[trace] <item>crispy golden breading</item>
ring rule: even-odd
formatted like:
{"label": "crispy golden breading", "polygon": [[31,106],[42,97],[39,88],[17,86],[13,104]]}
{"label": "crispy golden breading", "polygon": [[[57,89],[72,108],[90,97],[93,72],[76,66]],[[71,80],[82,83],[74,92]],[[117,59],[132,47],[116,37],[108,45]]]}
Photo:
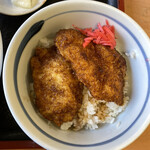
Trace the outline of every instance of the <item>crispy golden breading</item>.
{"label": "crispy golden breading", "polygon": [[63,123],[68,121],[72,121],[76,115],[82,103],[82,98],[83,84],[80,82],[78,80],[74,74],[71,68],[69,63],[65,61],[65,60],[61,55],[57,53],[56,48],[57,47],[51,47],[50,49],[42,48],[36,48],[36,52],[35,56],[32,57],[31,62],[32,75],[34,84],[34,89],[36,96],[36,100],[35,102],[38,109],[41,114],[47,119],[53,121],[56,125],[60,126]]}
{"label": "crispy golden breading", "polygon": [[119,105],[123,105],[123,95],[124,79],[126,72],[126,62],[124,58],[114,49],[115,50],[112,50],[107,47],[102,46],[91,43],[85,48],[83,48],[83,43],[85,36],[80,33],[80,32],[73,29],[65,29],[59,31],[56,36],[55,43],[60,53],[67,61],[71,62],[72,67],[76,74],[78,78],[90,91],[93,97],[97,99],[105,100],[109,102],[114,102]]}

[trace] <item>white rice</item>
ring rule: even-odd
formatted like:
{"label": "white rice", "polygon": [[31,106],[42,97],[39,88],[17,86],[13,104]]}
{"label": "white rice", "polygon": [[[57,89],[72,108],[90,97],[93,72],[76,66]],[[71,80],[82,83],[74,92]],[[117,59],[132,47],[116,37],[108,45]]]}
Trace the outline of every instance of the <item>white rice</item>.
{"label": "white rice", "polygon": [[[85,128],[83,129],[88,129],[93,130],[99,128],[99,127],[101,124],[110,123],[110,124],[114,123],[115,120],[118,115],[123,111],[124,111],[127,105],[129,100],[128,93],[128,85],[129,87],[127,76],[125,80],[124,93],[124,104],[121,106],[120,106],[113,102],[107,102],[104,100],[96,100],[96,99],[92,97],[89,90],[85,87],[84,86],[83,95],[83,102],[81,107],[78,113],[76,118],[73,121],[69,122],[63,123],[60,128],[63,130],[67,130],[71,128],[76,131]],[[46,48],[50,47],[53,43],[53,40],[48,38],[44,38],[39,41],[39,46],[46,47]],[[35,95],[33,91],[33,83],[31,83],[31,94],[33,99],[35,99]],[[135,58],[136,56],[133,52],[133,54],[126,53],[126,55],[132,58]],[[117,127],[119,127],[121,123],[120,121],[117,125]]]}
{"label": "white rice", "polygon": [[54,45],[54,40],[51,38],[43,37],[45,38],[40,39],[38,45],[38,46],[46,48],[52,47],[50,46]]}
{"label": "white rice", "polygon": [[136,59],[137,55],[137,53],[133,50],[129,52],[125,52],[125,54],[128,58],[129,57],[133,59]]}
{"label": "white rice", "polygon": [[[73,130],[79,130],[83,128],[93,130],[97,128],[102,124],[107,123],[114,123],[114,122],[116,118],[126,107],[128,103],[129,99],[128,95],[127,97],[128,82],[126,80],[124,90],[124,104],[121,106],[120,106],[113,102],[107,102],[104,100],[97,100],[92,97],[90,93],[86,87],[84,87],[83,94],[83,102],[81,107],[77,115],[77,118],[72,121],[73,122],[64,123],[61,125],[61,129],[63,130],[67,130],[72,127],[73,127]],[[120,126],[121,122],[117,125]]]}

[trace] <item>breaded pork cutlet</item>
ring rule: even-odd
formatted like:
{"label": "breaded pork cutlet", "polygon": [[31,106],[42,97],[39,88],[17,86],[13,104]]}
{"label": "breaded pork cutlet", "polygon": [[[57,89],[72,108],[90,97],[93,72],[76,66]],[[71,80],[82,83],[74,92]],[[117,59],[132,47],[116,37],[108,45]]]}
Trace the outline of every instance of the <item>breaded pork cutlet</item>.
{"label": "breaded pork cutlet", "polygon": [[65,59],[71,63],[72,67],[76,74],[76,75],[81,82],[90,90],[90,92],[94,98],[107,101],[110,102],[114,102],[119,105],[123,105],[123,96],[124,78],[126,74],[126,62],[125,60],[115,49],[111,50],[110,48],[100,45],[98,45],[91,43],[85,48],[83,48],[83,44],[85,36],[80,33],[79,31],[72,29],[63,29],[58,32],[56,36],[55,43],[60,53]]}
{"label": "breaded pork cutlet", "polygon": [[73,73],[73,71],[71,68],[69,63],[65,61],[65,60],[61,55],[57,53],[56,48],[57,47],[51,47],[50,49],[42,48],[36,48],[36,52],[35,56],[32,57],[31,62],[32,75],[34,84],[34,90],[36,95],[36,99],[35,102],[38,109],[41,114],[47,119],[54,122],[57,126],[59,126],[63,123],[65,122],[72,121],[76,115],[78,110],[79,110],[82,103],[82,97],[83,85],[76,77]]}

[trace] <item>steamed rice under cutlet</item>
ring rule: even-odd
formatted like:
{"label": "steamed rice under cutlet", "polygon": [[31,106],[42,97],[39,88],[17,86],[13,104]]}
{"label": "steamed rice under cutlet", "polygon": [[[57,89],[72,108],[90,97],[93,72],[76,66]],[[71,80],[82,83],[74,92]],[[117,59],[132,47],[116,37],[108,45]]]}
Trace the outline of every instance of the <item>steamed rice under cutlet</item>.
{"label": "steamed rice under cutlet", "polygon": [[[84,85],[83,96],[83,100],[82,105],[76,117],[73,121],[63,123],[60,128],[63,130],[67,130],[71,128],[76,131],[79,130],[81,130],[83,128],[93,130],[99,128],[100,125],[106,123],[113,123],[118,115],[125,109],[127,105],[129,100],[128,93],[128,78],[126,75],[124,90],[124,104],[121,106],[120,106],[113,102],[107,102],[104,100],[97,100],[91,96],[90,92]],[[53,45],[53,40],[48,38],[44,38],[39,41],[39,46],[48,48],[49,47],[52,45]],[[31,98],[35,103],[35,95],[33,87],[33,83],[31,83],[31,87],[30,90],[31,94]],[[119,123],[118,127],[120,125],[120,121]]]}
{"label": "steamed rice under cutlet", "polygon": [[73,127],[73,130],[79,130],[83,128],[93,130],[97,128],[102,124],[107,123],[113,123],[118,115],[125,109],[129,100],[129,98],[127,95],[128,83],[129,82],[125,81],[124,94],[124,104],[121,106],[120,106],[113,102],[107,102],[104,100],[96,100],[96,99],[92,97],[90,93],[86,87],[84,87],[83,94],[83,102],[81,107],[77,115],[77,118],[75,119],[71,122],[67,122],[62,124],[61,127],[62,130],[67,130],[71,127]]}

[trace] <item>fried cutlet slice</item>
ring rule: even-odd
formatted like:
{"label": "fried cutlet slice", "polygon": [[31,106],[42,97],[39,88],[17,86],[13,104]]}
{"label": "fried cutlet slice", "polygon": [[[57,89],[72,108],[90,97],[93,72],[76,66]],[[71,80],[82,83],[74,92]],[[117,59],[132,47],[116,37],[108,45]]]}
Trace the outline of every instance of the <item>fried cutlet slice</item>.
{"label": "fried cutlet slice", "polygon": [[81,82],[90,90],[90,92],[94,98],[107,101],[110,102],[114,102],[119,105],[123,105],[123,95],[124,79],[126,72],[126,62],[124,58],[114,49],[112,50],[109,48],[101,45],[97,45],[93,43],[91,43],[85,48],[83,48],[83,44],[85,36],[80,33],[79,31],[72,29],[63,29],[58,32],[56,36],[55,43],[60,53],[65,59],[71,63],[72,67],[76,74],[76,75]]}
{"label": "fried cutlet slice", "polygon": [[57,53],[55,45],[49,49],[43,48],[36,48],[36,51],[35,56],[32,57],[31,60],[32,78],[33,76],[34,89],[36,97],[35,103],[40,113],[47,119],[54,122],[57,126],[59,126],[63,123],[65,122],[72,121],[76,115],[82,103],[82,97],[83,85],[77,78],[74,74],[69,63],[65,61],[65,60],[61,55]]}

